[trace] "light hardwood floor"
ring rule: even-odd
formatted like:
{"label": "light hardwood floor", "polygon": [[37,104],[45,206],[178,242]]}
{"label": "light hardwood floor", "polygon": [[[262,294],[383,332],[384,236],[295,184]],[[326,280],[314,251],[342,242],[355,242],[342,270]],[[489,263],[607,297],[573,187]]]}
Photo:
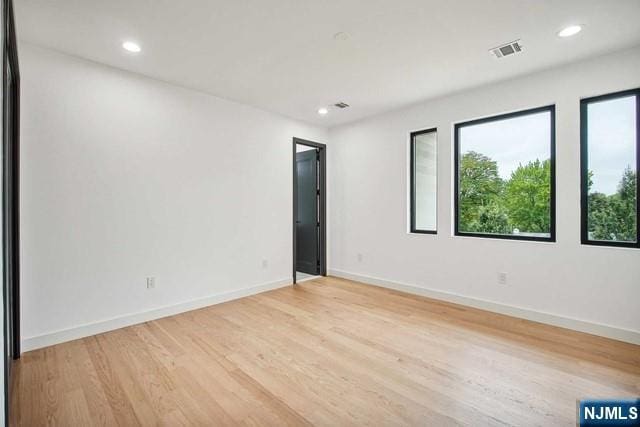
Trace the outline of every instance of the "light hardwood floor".
{"label": "light hardwood floor", "polygon": [[27,353],[19,360],[13,391],[11,424],[28,426],[161,425],[409,425],[432,426],[464,425],[575,426],[576,398],[640,396],[640,347],[610,340],[335,278],[321,279]]}

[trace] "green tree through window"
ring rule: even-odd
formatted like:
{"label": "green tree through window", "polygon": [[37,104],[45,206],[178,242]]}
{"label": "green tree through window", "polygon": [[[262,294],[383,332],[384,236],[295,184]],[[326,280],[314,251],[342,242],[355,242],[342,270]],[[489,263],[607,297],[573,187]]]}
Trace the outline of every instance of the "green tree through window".
{"label": "green tree through window", "polygon": [[473,231],[480,226],[480,212],[483,207],[486,214],[490,205],[494,205],[496,201],[500,196],[503,190],[503,183],[498,173],[497,163],[486,156],[473,151],[464,154],[461,161],[460,172],[460,222],[464,231]]}
{"label": "green tree through window", "polygon": [[[637,236],[636,211],[637,190],[636,185],[636,174],[629,165],[625,170],[618,186],[616,194],[607,195],[599,192],[590,191],[594,182],[589,181],[589,208],[588,212],[589,234],[591,239],[607,241],[626,241],[631,242],[635,241]],[[590,171],[589,176],[594,175]]]}
{"label": "green tree through window", "polygon": [[638,158],[640,147],[638,128],[640,120],[640,112],[638,108],[639,89],[597,96],[581,100],[581,169],[583,180],[581,188],[582,206],[582,243],[606,246],[640,247],[640,237],[638,233],[639,214],[638,209]]}
{"label": "green tree through window", "polygon": [[456,235],[485,236],[529,240],[553,241],[555,237],[554,230],[554,167],[553,156],[555,148],[555,106],[548,106],[465,122],[454,125],[456,158],[455,173],[457,194],[455,199],[456,217],[455,231]]}
{"label": "green tree through window", "polygon": [[505,199],[505,204],[509,214],[510,224],[521,231],[533,233],[547,233],[550,228],[550,187],[551,172],[549,159],[542,161],[536,159],[525,166],[520,166],[512,173],[511,178],[506,184]]}
{"label": "green tree through window", "polygon": [[516,230],[521,233],[548,233],[550,226],[550,189],[551,171],[549,158],[543,161],[537,159],[524,166],[520,165],[511,175],[510,180],[504,181],[499,177],[497,162],[482,154],[473,151],[464,154],[460,162],[459,175],[460,179],[459,222],[459,229],[465,232],[503,234],[509,234]]}

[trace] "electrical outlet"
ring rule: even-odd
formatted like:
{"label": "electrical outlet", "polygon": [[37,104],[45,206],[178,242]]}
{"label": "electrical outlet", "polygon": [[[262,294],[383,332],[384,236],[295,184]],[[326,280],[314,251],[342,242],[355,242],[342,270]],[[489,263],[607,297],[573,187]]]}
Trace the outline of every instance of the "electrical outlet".
{"label": "electrical outlet", "polygon": [[499,272],[498,275],[498,283],[502,285],[507,285],[507,273],[505,272]]}
{"label": "electrical outlet", "polygon": [[155,289],[155,277],[147,277],[146,280],[146,285],[147,289]]}
{"label": "electrical outlet", "polygon": [[268,260],[267,259],[263,259],[261,263],[261,265],[263,269],[267,269],[269,264]]}
{"label": "electrical outlet", "polygon": [[363,261],[363,257],[362,253],[358,253],[357,256],[357,260],[358,262],[362,262]]}

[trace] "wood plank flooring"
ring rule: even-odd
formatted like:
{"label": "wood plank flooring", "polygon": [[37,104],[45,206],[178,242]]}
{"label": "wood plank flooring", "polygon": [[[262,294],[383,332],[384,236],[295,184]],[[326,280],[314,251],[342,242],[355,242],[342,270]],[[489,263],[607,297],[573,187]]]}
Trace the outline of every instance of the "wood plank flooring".
{"label": "wood plank flooring", "polygon": [[329,277],[90,337],[26,353],[16,365],[16,381],[12,389],[11,425],[29,426],[166,425],[374,425],[575,426],[576,400],[585,397],[628,397],[640,395],[640,347],[624,343],[335,278]]}

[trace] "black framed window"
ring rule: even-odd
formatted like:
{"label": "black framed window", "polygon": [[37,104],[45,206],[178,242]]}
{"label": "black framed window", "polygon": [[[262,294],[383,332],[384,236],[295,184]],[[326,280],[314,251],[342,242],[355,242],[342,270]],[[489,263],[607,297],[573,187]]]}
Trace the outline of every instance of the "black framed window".
{"label": "black framed window", "polygon": [[454,227],[455,235],[463,236],[540,241],[555,241],[555,105],[543,107],[455,124],[454,133],[454,192],[455,210]]}
{"label": "black framed window", "polygon": [[437,128],[429,129],[410,133],[410,232],[415,233],[436,234],[437,226]]}
{"label": "black framed window", "polygon": [[583,244],[640,248],[639,222],[640,202],[638,195],[640,160],[640,88],[581,100],[581,236]]}

